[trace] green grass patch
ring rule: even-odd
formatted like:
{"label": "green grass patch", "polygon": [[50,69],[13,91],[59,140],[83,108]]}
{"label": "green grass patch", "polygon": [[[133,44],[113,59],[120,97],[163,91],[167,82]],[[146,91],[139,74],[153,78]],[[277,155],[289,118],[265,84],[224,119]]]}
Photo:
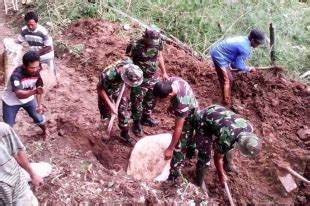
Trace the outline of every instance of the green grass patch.
{"label": "green grass patch", "polygon": [[[310,69],[310,11],[309,2],[303,3],[296,0],[265,0],[261,1],[255,0],[159,0],[146,0],[142,1],[134,0],[95,0],[91,3],[85,0],[80,0],[56,1],[52,4],[48,4],[46,0],[42,0],[39,4],[40,17],[44,22],[51,21],[54,23],[54,32],[62,28],[62,27],[73,20],[86,16],[94,17],[99,16],[115,21],[130,21],[106,8],[108,5],[118,9],[148,24],[155,24],[166,32],[175,36],[192,47],[198,52],[204,55],[208,56],[211,45],[218,40],[226,37],[240,35],[247,35],[252,28],[261,28],[269,37],[269,24],[272,23],[276,29],[276,43],[277,63],[281,64],[292,74],[299,75]],[[255,51],[249,60],[249,64],[257,66],[270,64],[270,49],[268,45]]]}

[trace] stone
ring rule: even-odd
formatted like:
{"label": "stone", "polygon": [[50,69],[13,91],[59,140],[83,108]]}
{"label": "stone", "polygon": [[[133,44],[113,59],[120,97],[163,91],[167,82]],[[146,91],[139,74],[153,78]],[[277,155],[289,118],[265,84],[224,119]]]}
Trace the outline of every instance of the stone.
{"label": "stone", "polygon": [[55,86],[57,85],[57,81],[56,77],[54,73],[55,72],[50,69],[49,68],[47,64],[41,64],[42,68],[40,72],[41,77],[43,81],[44,85],[45,92],[50,90]]}
{"label": "stone", "polygon": [[[52,165],[46,162],[39,162],[37,163],[30,163],[31,168],[35,171],[36,174],[43,178],[43,177],[47,177],[52,171]],[[29,183],[30,181],[31,183],[31,179],[28,173],[23,169],[22,169]]]}
{"label": "stone", "polygon": [[149,136],[146,136],[138,141],[135,145],[131,153],[127,170],[127,174],[132,176],[136,179],[141,180],[145,180],[164,181],[168,178],[169,174],[170,166],[170,160],[164,160],[164,152],[171,142],[172,136],[171,134],[165,133],[166,134],[161,134]]}
{"label": "stone", "polygon": [[303,140],[309,140],[310,138],[310,129],[306,128],[307,129],[301,129],[297,131],[297,133],[300,139]]}

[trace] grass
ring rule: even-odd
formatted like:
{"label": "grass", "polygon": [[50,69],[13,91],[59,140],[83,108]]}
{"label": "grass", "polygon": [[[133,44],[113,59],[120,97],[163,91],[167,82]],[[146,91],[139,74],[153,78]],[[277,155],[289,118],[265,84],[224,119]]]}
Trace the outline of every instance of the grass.
{"label": "grass", "polygon": [[[41,0],[37,8],[41,12],[40,16],[43,22],[52,21],[54,25],[53,29],[55,33],[64,26],[72,21],[84,16],[88,16],[93,17],[97,16],[106,18],[115,21],[120,21],[127,22],[130,20],[118,15],[107,8],[108,5],[118,9],[148,24],[154,23],[166,32],[175,36],[192,47],[198,52],[208,57],[210,46],[215,42],[226,37],[238,35],[247,35],[252,28],[260,28],[269,35],[269,24],[272,23],[276,28],[276,41],[277,63],[284,65],[287,70],[292,74],[299,75],[310,69],[310,12],[309,1],[300,2],[296,0],[268,0],[226,0],[222,1],[218,0],[146,0],[142,1],[134,0],[93,0],[94,4],[84,0],[69,0],[65,1],[55,0],[53,4],[48,4],[46,0]],[[256,49],[249,60],[249,64],[256,66],[270,64],[270,49],[267,44],[264,48]],[[226,2],[238,2],[236,3],[224,3]]]}

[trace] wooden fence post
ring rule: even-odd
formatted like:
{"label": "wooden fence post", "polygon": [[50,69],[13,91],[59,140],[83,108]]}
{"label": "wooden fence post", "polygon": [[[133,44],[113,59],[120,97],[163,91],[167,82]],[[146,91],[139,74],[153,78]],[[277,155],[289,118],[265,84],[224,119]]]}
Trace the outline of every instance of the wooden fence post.
{"label": "wooden fence post", "polygon": [[270,24],[270,28],[269,26],[270,34],[270,46],[271,50],[270,54],[271,62],[272,65],[275,64],[276,59],[275,44],[275,29],[272,24],[271,22]]}

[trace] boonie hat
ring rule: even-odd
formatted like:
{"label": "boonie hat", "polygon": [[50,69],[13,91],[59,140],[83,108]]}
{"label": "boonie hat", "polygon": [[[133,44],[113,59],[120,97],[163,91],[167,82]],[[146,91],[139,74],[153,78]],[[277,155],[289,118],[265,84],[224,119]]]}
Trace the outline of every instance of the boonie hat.
{"label": "boonie hat", "polygon": [[139,66],[135,65],[131,63],[130,63],[123,65],[121,71],[121,77],[124,82],[131,87],[135,87],[138,86],[142,83],[143,79],[143,73]]}
{"label": "boonie hat", "polygon": [[238,136],[238,145],[240,150],[243,155],[248,156],[256,156],[260,151],[262,146],[261,141],[254,133],[248,132],[241,132]]}

